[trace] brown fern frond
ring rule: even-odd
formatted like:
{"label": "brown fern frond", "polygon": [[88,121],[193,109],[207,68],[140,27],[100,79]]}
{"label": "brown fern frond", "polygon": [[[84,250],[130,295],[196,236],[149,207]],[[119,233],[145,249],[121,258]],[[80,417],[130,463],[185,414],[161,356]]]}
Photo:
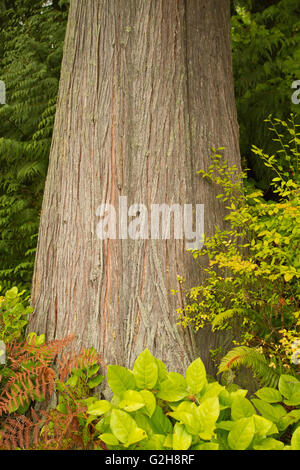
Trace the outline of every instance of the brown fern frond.
{"label": "brown fern frond", "polygon": [[96,351],[83,349],[79,354],[74,354],[67,356],[63,355],[61,360],[58,360],[59,372],[59,378],[62,382],[69,376],[73,369],[84,369],[90,367],[94,365],[100,364],[104,367],[106,367],[100,355]]}
{"label": "brown fern frond", "polygon": [[[65,381],[74,369],[87,369],[92,366],[99,365],[105,366],[99,354],[92,349],[88,350],[82,350],[79,354],[71,353],[67,355],[62,352],[64,348],[72,342],[73,336],[60,340],[55,340],[42,345],[37,345],[32,337],[30,342],[21,343],[13,342],[7,345],[7,356],[11,373],[10,377],[6,377],[0,393],[0,417],[4,415],[4,421],[1,417],[0,444],[0,449],[33,449],[46,450],[83,449],[92,442],[88,431],[84,438],[80,429],[81,418],[85,416],[86,408],[78,400],[76,395],[68,391],[68,400],[65,404],[65,413],[55,409],[48,411],[42,409],[37,413],[33,408],[29,416],[22,416],[12,413],[17,409],[37,400],[50,398],[54,392],[58,380]],[[56,358],[58,367],[54,363]]]}
{"label": "brown fern frond", "polygon": [[9,450],[13,449],[17,449],[27,450],[32,449],[38,446],[41,426],[44,424],[46,417],[43,415],[39,416],[32,408],[31,410],[32,419],[25,416],[19,416],[12,418],[8,418],[4,424],[3,429],[0,433],[0,448]]}
{"label": "brown fern frond", "polygon": [[51,397],[54,390],[56,377],[55,372],[51,367],[39,366],[23,372],[18,373],[9,379],[0,396],[0,416],[5,413],[9,413],[20,406],[24,406],[25,402],[27,403],[36,399]]}
{"label": "brown fern frond", "polygon": [[77,403],[75,409],[72,409],[66,404],[66,413],[61,413],[56,410],[52,410],[47,418],[47,422],[43,427],[43,444],[42,442],[43,449],[59,450],[82,449],[85,447],[80,432],[80,427],[78,418],[87,408]]}
{"label": "brown fern frond", "polygon": [[36,345],[34,337],[21,344],[13,342],[8,345],[6,353],[8,359],[11,363],[11,368],[14,370],[18,369],[29,363],[30,364],[34,359],[34,362],[39,363],[45,366],[50,366],[54,360],[62,351],[65,347],[73,341],[75,335],[71,335],[64,339],[50,341],[42,345]]}

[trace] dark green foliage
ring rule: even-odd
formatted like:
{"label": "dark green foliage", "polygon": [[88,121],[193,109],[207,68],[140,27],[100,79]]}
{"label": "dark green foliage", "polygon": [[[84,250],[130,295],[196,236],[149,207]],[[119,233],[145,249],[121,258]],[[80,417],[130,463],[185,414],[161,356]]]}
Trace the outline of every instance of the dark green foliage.
{"label": "dark green foliage", "polygon": [[0,278],[3,285],[8,287],[13,278],[17,285],[29,286],[31,281],[39,222],[39,216],[50,148],[62,55],[63,42],[67,16],[67,12],[62,10],[57,1],[45,7],[43,1],[17,1],[4,1],[5,7],[0,14],[0,36],[1,40],[0,55],[0,79],[5,82],[7,90],[6,105],[0,105],[0,233]]}
{"label": "dark green foliage", "polygon": [[267,153],[272,154],[274,147],[268,131],[268,125],[262,122],[271,114],[285,121],[292,111],[299,121],[299,105],[293,105],[291,98],[293,92],[292,85],[293,81],[300,79],[300,4],[298,0],[291,0],[250,2],[245,0],[235,2],[236,13],[232,18],[233,59],[238,116],[240,127],[241,152],[252,172],[251,176],[259,187],[267,191],[272,175],[271,171],[267,172],[261,163],[251,155],[251,148],[253,144],[261,148],[263,147]]}

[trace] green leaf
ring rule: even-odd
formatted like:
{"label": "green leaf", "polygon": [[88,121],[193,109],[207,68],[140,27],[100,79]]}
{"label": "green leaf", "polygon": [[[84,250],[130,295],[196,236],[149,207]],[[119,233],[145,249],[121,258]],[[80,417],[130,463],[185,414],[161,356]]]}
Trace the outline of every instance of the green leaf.
{"label": "green leaf", "polygon": [[36,346],[40,346],[44,344],[45,344],[45,334],[42,334],[38,336],[35,339],[35,344]]}
{"label": "green leaf", "polygon": [[194,395],[200,393],[203,388],[206,384],[207,382],[206,377],[206,373],[204,365],[200,358],[198,358],[190,364],[186,371],[186,380],[190,393]]}
{"label": "green leaf", "polygon": [[282,402],[288,406],[296,406],[300,405],[300,391],[295,391],[297,392],[292,393],[289,399],[286,399]]}
{"label": "green leaf", "polygon": [[146,438],[147,436],[146,432],[142,429],[138,427],[134,419],[126,412],[121,410],[113,409],[111,414],[110,423],[111,430],[115,437],[127,447],[132,444]]}
{"label": "green leaf", "polygon": [[160,360],[156,358],[155,359],[156,363],[158,367],[158,382],[161,382],[167,378],[168,374],[167,368],[166,367],[164,363]]}
{"label": "green leaf", "polygon": [[89,366],[87,373],[88,378],[89,378],[96,374],[98,371],[100,367],[99,365],[95,365],[90,367]]}
{"label": "green leaf", "polygon": [[117,365],[109,365],[107,368],[107,378],[108,384],[113,392],[115,394],[120,396],[127,390],[136,388],[135,379],[133,373],[129,370],[124,367]]}
{"label": "green leaf", "polygon": [[300,422],[300,410],[293,410],[281,418],[280,419],[277,424],[279,431],[283,431],[289,426],[292,424],[297,423],[299,420]]}
{"label": "green leaf", "polygon": [[200,401],[204,401],[205,399],[219,396],[220,399],[220,395],[222,392],[226,392],[228,393],[223,386],[222,386],[217,382],[211,382],[213,383],[208,383],[202,390],[201,392]]}
{"label": "green leaf", "polygon": [[253,417],[255,426],[255,434],[261,437],[261,438],[265,438],[267,435],[274,434],[278,432],[278,430],[275,424],[271,421],[263,417],[258,415],[254,415]]}
{"label": "green leaf", "polygon": [[256,414],[256,412],[253,406],[249,400],[243,397],[235,397],[233,401],[231,408],[231,416],[234,421],[236,421],[242,418],[250,417],[255,414]]}
{"label": "green leaf", "polygon": [[234,391],[233,390],[230,394],[230,397],[233,403],[233,400],[237,397],[246,397],[247,393],[247,390],[242,389],[238,389]]}
{"label": "green leaf", "polygon": [[216,427],[223,430],[230,431],[234,425],[234,421],[221,421],[217,423],[216,422]]}
{"label": "green leaf", "polygon": [[190,449],[192,450],[218,450],[219,448],[219,444],[217,443],[209,442],[205,442],[207,443],[202,443],[195,446]]}
{"label": "green leaf", "polygon": [[258,399],[252,399],[252,402],[259,412],[260,412],[262,416],[271,421],[275,423],[277,423],[286,413],[285,409],[280,405],[274,404],[270,404],[262,400]]}
{"label": "green leaf", "polygon": [[145,405],[145,410],[147,415],[151,418],[155,410],[156,406],[156,399],[153,393],[147,390],[142,390],[140,393],[144,401]]}
{"label": "green leaf", "polygon": [[69,379],[67,380],[66,385],[71,386],[69,387],[74,388],[77,384],[79,377],[75,375],[71,375]]}
{"label": "green leaf", "polygon": [[254,436],[255,431],[255,427],[254,422],[252,416],[247,418],[243,418],[235,422],[234,425],[228,435],[228,441],[229,447],[233,450],[246,450],[250,445]]}
{"label": "green leaf", "polygon": [[134,363],[133,372],[135,376],[136,382],[137,387],[141,389],[153,389],[157,383],[158,375],[158,366],[156,361],[148,349],[145,349],[138,357]]}
{"label": "green leaf", "polygon": [[211,439],[216,426],[216,422],[219,416],[220,412],[219,402],[218,397],[213,397],[207,399],[197,407],[197,414],[200,419],[202,430],[200,434],[199,434],[202,439],[207,440]]}
{"label": "green leaf", "polygon": [[201,430],[204,430],[204,427],[201,422],[197,412],[197,407],[195,403],[184,401],[177,406],[173,412],[169,412],[168,415],[179,421],[185,425],[188,432],[192,434],[198,435]]}
{"label": "green leaf", "polygon": [[173,448],[173,436],[172,434],[168,434],[165,439],[163,443],[164,447],[167,448]]}
{"label": "green leaf", "polygon": [[172,433],[173,429],[172,425],[170,421],[165,415],[162,410],[160,406],[156,406],[156,408],[150,420],[149,420],[152,427],[154,431],[154,433],[159,434],[163,434]]}
{"label": "green leaf", "polygon": [[292,436],[291,443],[292,450],[300,450],[300,427],[298,427],[294,432]]}
{"label": "green leaf", "polygon": [[294,393],[300,393],[300,383],[295,377],[288,375],[284,374],[280,376],[278,387],[280,392],[285,398],[290,399]]}
{"label": "green leaf", "polygon": [[119,445],[119,441],[118,440],[113,434],[109,433],[103,433],[105,434],[101,434],[99,437],[104,443],[111,446],[115,446]]}
{"label": "green leaf", "polygon": [[135,420],[137,424],[137,426],[145,430],[149,438],[151,438],[154,434],[155,432],[152,425],[151,426],[150,418],[145,414],[140,413],[136,413],[134,417]]}
{"label": "green leaf", "polygon": [[144,399],[143,401],[143,396],[139,392],[132,390],[127,390],[122,394],[122,398],[120,402],[119,403],[119,408],[123,409],[128,412],[132,412],[136,411],[145,406]]}
{"label": "green leaf", "polygon": [[94,416],[100,416],[104,414],[109,411],[112,407],[111,403],[106,400],[98,400],[89,405],[88,408],[87,413]]}
{"label": "green leaf", "polygon": [[255,445],[253,445],[253,449],[256,450],[282,450],[284,447],[284,443],[273,438],[265,438],[267,439],[263,439],[262,441]]}
{"label": "green leaf", "polygon": [[16,287],[14,287],[10,289],[6,292],[5,297],[8,300],[12,300],[17,298],[18,296],[18,288]]}
{"label": "green leaf", "polygon": [[224,409],[232,406],[233,399],[230,393],[225,389],[224,389],[220,392],[219,397],[220,407]]}
{"label": "green leaf", "polygon": [[197,413],[200,418],[204,423],[209,421],[215,423],[217,420],[219,416],[220,410],[218,397],[210,397],[212,398],[208,398],[201,403],[199,407],[197,407]]}
{"label": "green leaf", "polygon": [[258,396],[257,397],[269,403],[274,403],[281,402],[282,400],[282,396],[280,392],[274,388],[268,387],[263,387],[254,393]]}
{"label": "green leaf", "polygon": [[185,429],[184,425],[177,423],[176,423],[174,427],[173,438],[173,450],[188,450],[192,442],[192,436]]}
{"label": "green leaf", "polygon": [[88,381],[88,386],[91,390],[92,389],[98,386],[104,380],[104,376],[100,375],[97,376],[92,378]]}
{"label": "green leaf", "polygon": [[157,392],[157,397],[167,401],[175,402],[180,400],[184,398],[188,395],[186,382],[183,376],[175,372],[169,372],[166,380],[163,381],[160,385],[160,389],[158,393]]}
{"label": "green leaf", "polygon": [[165,450],[164,446],[165,436],[163,435],[157,434],[153,434],[150,439],[147,440],[140,444],[140,449],[145,450]]}
{"label": "green leaf", "polygon": [[136,427],[132,429],[129,435],[128,440],[126,444],[126,447],[130,446],[130,445],[138,442],[147,438],[147,436],[146,432],[142,429],[138,427]]}

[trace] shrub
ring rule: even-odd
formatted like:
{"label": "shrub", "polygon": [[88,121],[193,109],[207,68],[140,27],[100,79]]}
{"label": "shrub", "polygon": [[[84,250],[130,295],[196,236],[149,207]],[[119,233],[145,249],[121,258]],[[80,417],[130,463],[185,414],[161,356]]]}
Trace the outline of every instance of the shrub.
{"label": "shrub", "polygon": [[[202,176],[223,187],[223,193],[219,196],[226,204],[229,213],[225,218],[229,228],[223,231],[217,230],[215,235],[205,240],[204,249],[193,253],[195,259],[205,256],[209,258],[209,267],[205,269],[206,279],[202,284],[193,288],[188,292],[189,304],[184,310],[179,310],[179,321],[185,326],[190,324],[198,329],[209,323],[214,330],[231,329],[240,331],[240,339],[233,342],[236,347],[222,362],[219,372],[223,372],[241,364],[252,367],[263,382],[270,385],[276,385],[282,372],[287,370],[291,374],[297,374],[298,361],[296,357],[295,345],[299,339],[299,301],[300,255],[299,244],[300,240],[299,171],[300,167],[299,136],[298,128],[291,119],[288,123],[269,119],[276,143],[280,146],[276,155],[268,156],[254,146],[253,151],[275,175],[272,182],[275,200],[264,201],[262,192],[242,183],[246,173],[238,176],[236,168],[230,168],[216,151],[212,156],[212,163],[208,170],[199,172]],[[280,131],[280,125],[284,128],[288,141]]]}
{"label": "shrub", "polygon": [[27,318],[30,313],[32,313],[32,308],[28,304],[28,296],[24,297],[25,291],[18,292],[17,286],[6,291],[5,295],[0,297],[0,340],[6,343],[8,343],[21,337],[27,324]]}
{"label": "shrub", "polygon": [[[146,349],[137,358],[131,371],[116,364],[107,367],[107,381],[114,395],[111,400],[98,400],[94,397],[83,401],[87,406],[88,421],[85,426],[93,425],[94,440],[97,449],[174,450],[197,450],[300,449],[299,435],[300,409],[300,382],[292,376],[282,375],[279,381],[279,390],[266,387],[258,390],[251,402],[246,396],[248,392],[233,385],[228,387],[222,386],[217,382],[208,382],[203,362],[198,358],[187,368],[185,377],[175,372],[168,372],[164,364],[156,358]],[[288,436],[292,433],[291,443]]]}

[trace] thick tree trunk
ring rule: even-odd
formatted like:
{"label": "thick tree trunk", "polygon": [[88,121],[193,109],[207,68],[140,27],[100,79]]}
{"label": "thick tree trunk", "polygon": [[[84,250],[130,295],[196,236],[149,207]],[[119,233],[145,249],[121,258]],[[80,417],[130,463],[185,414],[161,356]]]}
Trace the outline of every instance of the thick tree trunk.
{"label": "thick tree trunk", "polygon": [[[177,273],[186,279],[185,287],[199,282],[198,268],[191,255],[185,251],[185,240],[100,240],[96,233],[98,205],[106,202],[118,208],[119,196],[128,196],[128,206],[134,203],[151,204],[205,204],[205,234],[211,234],[216,224],[221,225],[224,211],[216,198],[216,188],[202,180],[196,171],[209,165],[210,146],[224,146],[230,162],[239,165],[238,131],[232,79],[229,0],[75,0],[71,1],[62,68],[60,88],[48,174],[44,197],[33,285],[32,302],[35,309],[29,329],[47,333],[48,339],[64,337],[74,331],[77,346],[94,346],[103,356],[106,362],[131,365],[139,352],[147,347],[173,370],[181,371],[196,354],[208,362],[208,349],[213,346],[211,335],[202,335],[199,353],[192,332],[176,325],[176,308],[184,305],[185,297]],[[177,290],[176,296],[171,294],[171,289]]]}

